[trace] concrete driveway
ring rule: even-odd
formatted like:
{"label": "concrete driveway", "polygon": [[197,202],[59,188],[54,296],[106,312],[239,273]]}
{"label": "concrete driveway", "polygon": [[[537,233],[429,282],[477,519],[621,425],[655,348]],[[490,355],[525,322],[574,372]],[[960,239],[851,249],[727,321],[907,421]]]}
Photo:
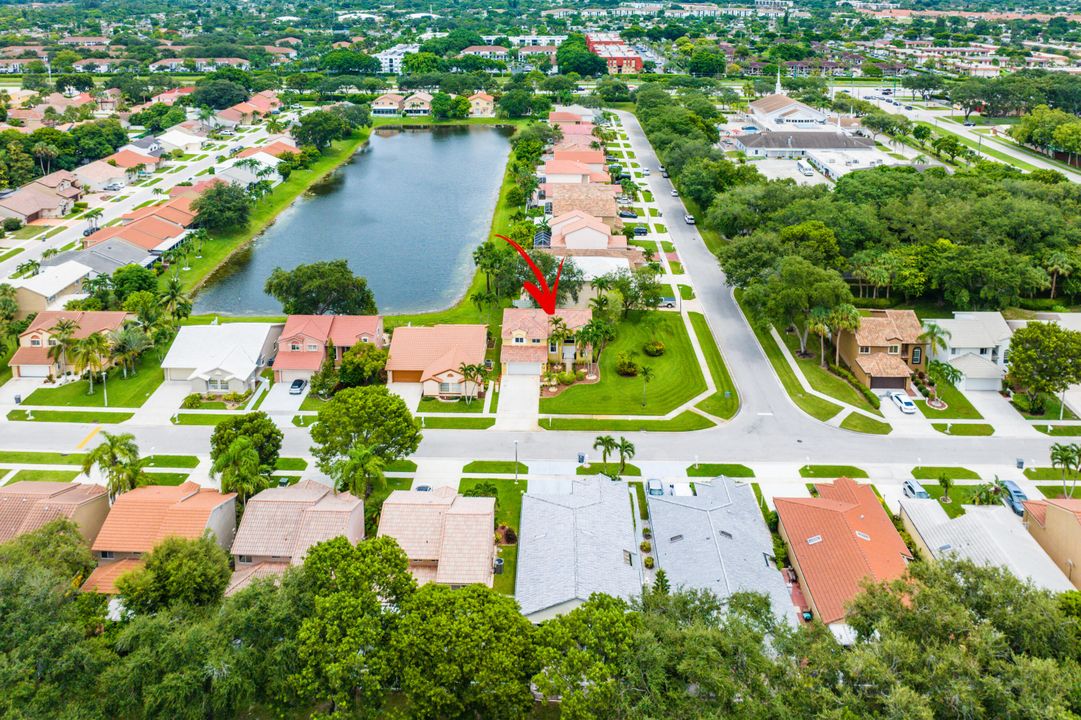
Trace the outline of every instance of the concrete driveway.
{"label": "concrete driveway", "polygon": [[421,383],[398,382],[390,382],[387,387],[390,392],[397,395],[403,399],[411,412],[415,412],[417,409],[422,396],[422,387]]}
{"label": "concrete driveway", "polygon": [[166,380],[158,387],[136,412],[133,418],[134,422],[150,424],[169,424],[171,416],[175,415],[184,399],[193,392],[192,385],[190,381],[172,381]]}
{"label": "concrete driveway", "polygon": [[502,430],[510,430],[529,431],[538,429],[540,381],[539,375],[504,375],[501,381],[500,393],[495,428]]}
{"label": "concrete driveway", "polygon": [[35,390],[44,386],[44,378],[12,378],[6,383],[0,386],[0,405],[13,405],[15,401],[15,396],[19,395],[23,401]]}
{"label": "concrete driveway", "polygon": [[298,411],[304,399],[309,392],[310,386],[306,385],[302,393],[297,395],[290,395],[289,390],[290,383],[276,383],[268,392],[259,409],[269,414],[292,414]]}

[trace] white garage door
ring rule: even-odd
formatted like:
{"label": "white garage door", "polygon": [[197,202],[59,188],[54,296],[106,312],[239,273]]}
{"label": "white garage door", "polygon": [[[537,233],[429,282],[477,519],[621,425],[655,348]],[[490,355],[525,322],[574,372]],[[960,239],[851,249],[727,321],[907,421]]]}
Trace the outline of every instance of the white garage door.
{"label": "white garage door", "polygon": [[1001,381],[996,378],[965,378],[960,385],[962,390],[973,391],[996,391],[1000,389]]}
{"label": "white garage door", "polygon": [[537,362],[510,362],[507,366],[507,370],[508,374],[519,375],[540,375],[541,371],[541,363]]}
{"label": "white garage door", "polygon": [[290,383],[297,379],[305,380],[306,381],[310,380],[312,373],[307,371],[293,370],[285,370],[281,372],[281,382]]}
{"label": "white garage door", "polygon": [[37,377],[41,378],[46,377],[50,374],[50,367],[41,365],[20,365],[18,368],[20,377]]}

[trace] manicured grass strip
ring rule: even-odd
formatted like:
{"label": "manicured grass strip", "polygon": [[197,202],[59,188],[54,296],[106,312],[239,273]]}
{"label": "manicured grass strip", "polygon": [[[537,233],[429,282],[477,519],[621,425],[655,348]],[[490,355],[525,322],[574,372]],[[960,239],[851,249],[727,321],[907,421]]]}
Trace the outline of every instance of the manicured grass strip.
{"label": "manicured grass strip", "polygon": [[387,464],[385,468],[386,471],[395,472],[415,472],[417,468],[417,464],[411,460],[405,459],[400,459]]}
{"label": "manicured grass strip", "polygon": [[842,429],[869,434],[887,435],[893,430],[890,424],[869,418],[859,413],[851,412],[848,416],[844,418],[840,425]]}
{"label": "manicured grass strip", "polygon": [[483,411],[484,403],[483,399],[474,399],[468,403],[463,400],[453,401],[443,401],[433,398],[426,398],[422,397],[418,406],[417,412],[424,413],[479,413]]}
{"label": "manicured grass strip", "polygon": [[146,458],[148,467],[183,468],[195,468],[199,461],[197,457],[188,455],[153,455]]}
{"label": "manicured grass strip", "polygon": [[627,463],[620,473],[620,464],[617,462],[610,462],[606,463],[598,462],[594,462],[586,466],[578,466],[576,470],[576,474],[586,476],[600,474],[614,474],[618,473],[626,476],[642,476],[641,470],[633,464]]}
{"label": "manicured grass strip", "polygon": [[300,471],[305,470],[308,466],[308,461],[302,458],[280,457],[277,461],[275,467],[276,470],[292,471]]}
{"label": "manicured grass strip", "polygon": [[33,238],[42,233],[47,231],[50,226],[46,225],[24,225],[24,226],[10,233],[13,238],[23,240]]}
{"label": "manicured grass strip", "polygon": [[[8,420],[15,421],[86,423],[101,424],[118,424],[130,419],[135,414],[128,412],[64,411],[42,410],[31,411],[21,409],[11,410],[7,416]],[[32,411],[32,418],[28,415]]]}
{"label": "manicured grass strip", "polygon": [[[1060,468],[1046,467],[1030,467],[1023,471],[1025,476],[1029,479],[1035,481],[1044,481],[1061,482],[1063,476],[1063,472]],[[1076,473],[1066,474],[1066,479],[1076,478],[1081,479],[1081,474]]]}
{"label": "manicured grass strip", "polygon": [[6,484],[22,481],[40,481],[63,482],[71,482],[81,473],[77,471],[53,470],[39,469],[23,469],[18,471],[10,478]]}
{"label": "manicured grass strip", "polygon": [[742,305],[741,293],[737,291],[736,297],[762,348],[784,388],[792,400],[799,408],[812,417],[821,421],[827,420],[841,411],[841,407],[804,391],[793,371],[784,358],[768,330],[758,326]]}
{"label": "manicured grass strip", "polygon": [[982,416],[968,400],[960,390],[944,383],[939,383],[938,392],[940,399],[947,403],[947,408],[939,410],[928,405],[926,400],[917,400],[915,403],[922,414],[926,417],[933,420],[948,419],[982,419]]}
{"label": "manicured grass strip", "polygon": [[975,472],[963,467],[947,466],[918,466],[912,469],[911,473],[914,479],[921,480],[932,480],[937,481],[941,475],[945,475],[949,478],[955,480],[979,480],[980,476]]}
{"label": "manicured grass strip", "polygon": [[[1030,420],[1045,420],[1049,421],[1068,420],[1077,420],[1077,416],[1068,408],[1061,404],[1058,397],[1051,395],[1044,395],[1044,411],[1039,414],[1034,414],[1028,411],[1029,401],[1027,395],[1015,395],[1011,401],[1012,405],[1021,415]],[[1063,416],[1060,418],[1060,411]]]}
{"label": "manicured grass strip", "polygon": [[468,473],[494,473],[511,474],[516,471],[523,474],[528,473],[528,467],[524,464],[520,462],[516,463],[513,461],[497,461],[477,460],[469,463],[463,468],[463,472]]}
{"label": "manicured grass strip", "polygon": [[866,478],[870,476],[862,469],[854,466],[846,465],[806,465],[800,468],[800,476],[805,478],[828,479],[835,479],[840,477],[859,478]]}
{"label": "manicured grass strip", "polygon": [[971,504],[974,496],[979,489],[979,485],[956,485],[950,488],[950,502],[942,504],[943,490],[939,485],[924,484],[924,488],[932,498],[940,501],[941,506],[948,516],[952,518],[965,514],[964,505]]}
{"label": "manicured grass strip", "polygon": [[310,393],[305,396],[299,408],[302,411],[319,411],[328,401],[315,395]]}
{"label": "manicured grass strip", "polygon": [[88,380],[80,380],[57,387],[42,387],[31,393],[22,403],[29,405],[87,407],[104,407],[106,390],[108,395],[108,407],[140,408],[159,386],[165,380],[157,350],[152,349],[146,352],[136,363],[136,372],[125,378],[121,369],[115,367],[107,373],[107,388],[103,388],[99,375],[93,386],[93,394],[87,394],[90,388]]}
{"label": "manicured grass strip", "polygon": [[0,451],[0,463],[23,464],[62,465],[68,465],[81,466],[84,456],[83,454],[70,454],[46,452],[16,451]]}
{"label": "manicured grass strip", "polygon": [[1036,485],[1037,489],[1048,499],[1067,498],[1067,494],[1072,488],[1073,492],[1073,499],[1077,499],[1081,498],[1081,483],[1076,487],[1072,487],[1072,483],[1068,482],[1065,493],[1062,484],[1055,485],[1047,484]]}
{"label": "manicured grass strip", "polygon": [[1048,426],[1043,424],[1033,425],[1036,430],[1049,436],[1068,437],[1073,437],[1081,435],[1081,425],[1052,425],[1050,431],[1048,431]]}
{"label": "manicured grass strip", "polygon": [[423,417],[424,428],[429,429],[486,429],[491,427],[495,422],[495,418],[445,417]]}
{"label": "manicured grass strip", "polygon": [[723,476],[735,478],[750,478],[755,476],[753,470],[746,466],[741,464],[731,464],[701,463],[696,466],[692,465],[685,470],[688,477],[712,477]]}
{"label": "manicured grass strip", "polygon": [[940,126],[936,128],[933,124],[918,120],[917,125],[923,125],[942,135],[952,136],[961,144],[973,150],[977,150],[985,155],[996,159],[1008,165],[1027,171],[1033,171],[1038,169],[1036,166],[1013,157],[991,146],[991,141],[981,143],[945,129]]}
{"label": "manicured grass strip", "polygon": [[669,265],[671,269],[671,274],[676,275],[682,275],[684,272],[683,267],[681,263],[676,261],[669,261]]}
{"label": "manicured grass strip", "polygon": [[156,473],[148,473],[150,481],[149,484],[158,485],[176,486],[181,484],[189,478],[189,473],[169,472],[158,472]]}
{"label": "manicured grass strip", "polygon": [[644,483],[640,481],[637,481],[628,483],[630,487],[634,490],[636,496],[638,507],[638,515],[640,520],[648,520],[649,517],[647,501]]}
{"label": "manicured grass strip", "polygon": [[691,300],[695,299],[695,294],[691,286],[681,284],[678,286],[679,290],[680,296],[683,300]]}
{"label": "manicured grass strip", "polygon": [[991,425],[983,424],[953,424],[947,432],[948,423],[936,423],[932,425],[935,430],[944,434],[956,436],[989,436],[993,434],[994,430]]}
{"label": "manicured grass strip", "polygon": [[542,420],[540,424],[542,429],[562,431],[607,431],[630,432],[642,431],[665,432],[686,432],[705,429],[716,426],[713,422],[701,415],[690,411],[686,411],[669,420],[635,420],[572,418],[553,418]]}
{"label": "manicured grass strip", "polygon": [[[810,386],[817,391],[849,405],[863,409],[872,414],[881,415],[881,412],[870,404],[865,396],[844,379],[834,374],[820,364],[821,346],[809,344],[816,338],[810,335],[807,349],[811,357],[799,357],[799,338],[794,334],[781,332],[780,335]],[[828,353],[827,361],[831,360]]]}
{"label": "manicured grass strip", "polygon": [[739,400],[731,377],[721,355],[707,321],[702,313],[690,312],[688,316],[704,355],[717,392],[699,403],[697,407],[717,417],[730,420],[739,410]]}
{"label": "manicured grass strip", "polygon": [[[516,482],[512,480],[491,478],[462,478],[459,483],[459,492],[463,493],[472,488],[483,483],[494,485],[497,491],[495,520],[496,526],[506,526],[512,528],[517,535],[520,527],[522,496],[527,490],[527,481],[523,480]],[[503,559],[503,573],[493,577],[493,589],[503,594],[513,595],[515,587],[516,565],[518,545],[498,545],[498,556]]]}
{"label": "manicured grass strip", "polygon": [[213,426],[233,416],[226,414],[191,413],[179,413],[173,423],[179,425],[190,425]]}
{"label": "manicured grass strip", "polygon": [[[317,422],[317,416],[307,416],[297,415],[292,418],[292,425],[299,427],[309,427]],[[217,424],[215,423],[205,423],[208,424]],[[200,423],[192,423],[195,424],[202,424]]]}

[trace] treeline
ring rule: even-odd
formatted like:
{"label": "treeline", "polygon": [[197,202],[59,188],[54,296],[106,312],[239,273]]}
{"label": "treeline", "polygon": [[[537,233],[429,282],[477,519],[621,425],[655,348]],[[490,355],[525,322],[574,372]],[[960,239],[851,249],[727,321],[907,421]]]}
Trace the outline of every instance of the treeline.
{"label": "treeline", "polygon": [[573,612],[534,626],[522,617],[514,600],[478,585],[455,590],[432,583],[417,587],[403,552],[391,538],[368,539],[354,546],[341,537],[311,547],[303,564],[222,598],[229,576],[228,556],[210,539],[164,541],[147,557],[145,568],[118,580],[128,608],[120,622],[106,619],[106,598],[76,590],[94,564],[88,548],[73,524],[60,519],[0,547],[0,652],[4,656],[0,716],[10,719],[54,717],[199,720],[259,716],[463,718],[526,718],[556,698],[550,710],[566,720],[612,718],[848,719],[1068,718],[1081,711],[1081,602],[1076,591],[1056,597],[1022,583],[1005,571],[958,563],[913,563],[905,580],[869,588],[853,602],[848,620],[857,638],[847,650],[820,623],[796,627],[771,615],[767,597],[743,592],[722,601],[706,592],[674,591],[661,571],[654,585],[629,602],[597,594]]}
{"label": "treeline", "polygon": [[0,131],[0,187],[17,187],[58,169],[71,170],[86,162],[96,160],[112,154],[120,147],[128,142],[127,134],[116,119],[100,119],[78,125],[66,132],[52,127],[42,127],[28,134],[13,129]]}
{"label": "treeline", "polygon": [[975,110],[986,116],[997,117],[1028,112],[1042,104],[1076,115],[1081,113],[1081,78],[1067,73],[1038,70],[1023,70],[1018,72],[990,78],[970,78],[951,87],[948,91],[949,99],[963,108],[966,116]]}

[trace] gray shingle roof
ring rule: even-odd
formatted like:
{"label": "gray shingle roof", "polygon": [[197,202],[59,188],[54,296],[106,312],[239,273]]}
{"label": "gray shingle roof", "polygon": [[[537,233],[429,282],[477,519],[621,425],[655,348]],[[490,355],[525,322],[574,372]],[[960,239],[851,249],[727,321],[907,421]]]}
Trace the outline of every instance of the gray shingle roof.
{"label": "gray shingle roof", "polygon": [[874,149],[874,142],[870,139],[850,136],[839,132],[823,131],[819,132],[809,131],[788,132],[780,131],[767,131],[758,133],[743,135],[738,138],[738,142],[748,148],[781,149],[841,150],[846,149]]}
{"label": "gray shingle roof", "polygon": [[42,266],[54,266],[59,265],[69,260],[74,260],[90,268],[96,273],[103,275],[110,275],[119,268],[131,264],[148,264],[152,257],[147,251],[122,240],[114,238],[105,241],[85,250],[74,250],[60,253],[42,261]]}
{"label": "gray shingle roof", "polygon": [[523,496],[517,565],[516,596],[524,615],[536,621],[570,609],[596,592],[624,598],[636,596],[641,592],[642,580],[639,555],[626,483],[596,478],[581,478],[573,481],[572,494],[548,495],[528,493]]}
{"label": "gray shingle roof", "polygon": [[763,593],[769,597],[774,614],[794,623],[797,619],[790,592],[782,575],[773,561],[772,539],[759,509],[751,486],[728,478],[716,478],[710,483],[697,483],[695,496],[647,496],[653,531],[653,547],[658,559],[658,566],[664,570],[672,586],[709,590],[722,599],[735,592],[748,591]]}

